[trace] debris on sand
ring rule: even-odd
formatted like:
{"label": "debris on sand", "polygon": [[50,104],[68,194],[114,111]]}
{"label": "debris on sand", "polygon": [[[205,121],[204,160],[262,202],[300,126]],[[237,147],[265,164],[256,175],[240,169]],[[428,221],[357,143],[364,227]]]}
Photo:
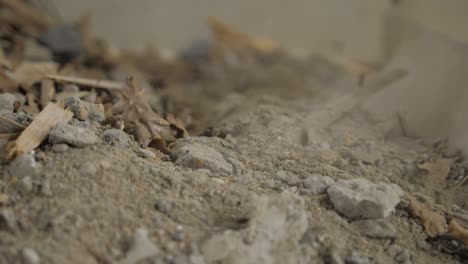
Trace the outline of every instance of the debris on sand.
{"label": "debris on sand", "polygon": [[445,235],[452,238],[460,241],[464,243],[465,246],[468,246],[468,229],[465,228],[460,225],[455,219],[451,219],[448,224],[448,231]]}
{"label": "debris on sand", "polygon": [[11,142],[8,148],[8,158],[10,159],[16,156],[20,155],[24,153],[28,153],[38,147],[42,142],[48,135],[51,129],[58,124],[68,122],[72,117],[72,113],[65,110],[56,104],[50,103],[39,114],[34,120],[21,134],[15,141]]}
{"label": "debris on sand", "polygon": [[143,260],[156,255],[159,254],[159,250],[157,246],[148,238],[148,232],[145,228],[140,228],[136,230],[136,231],[132,239],[131,246],[127,253],[125,258],[115,263],[122,264],[135,264],[140,262]]}
{"label": "debris on sand", "polygon": [[416,217],[420,219],[423,225],[424,229],[428,236],[435,237],[446,232],[447,228],[446,227],[446,222],[445,217],[433,211],[429,206],[424,203],[418,201],[416,197],[408,194],[407,197],[409,199],[408,210],[412,217]]}
{"label": "debris on sand", "polygon": [[394,210],[396,205],[400,202],[400,198],[403,193],[400,187],[394,184],[390,184],[382,182],[375,184],[363,178],[355,178],[357,179],[345,180],[341,180],[330,187],[327,191],[331,201],[336,210],[348,218],[353,220],[362,219],[375,219],[388,217]]}
{"label": "debris on sand", "polygon": [[65,143],[72,146],[79,147],[84,147],[93,145],[99,142],[100,138],[89,128],[81,127],[68,124],[64,124],[62,123],[52,128],[50,132],[48,141],[52,144]]}

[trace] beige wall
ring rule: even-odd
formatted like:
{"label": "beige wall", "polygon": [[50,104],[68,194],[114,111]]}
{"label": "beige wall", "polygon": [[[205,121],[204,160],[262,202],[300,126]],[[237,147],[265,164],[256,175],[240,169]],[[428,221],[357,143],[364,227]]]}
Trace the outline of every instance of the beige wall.
{"label": "beige wall", "polygon": [[161,47],[178,49],[185,46],[192,40],[209,35],[205,22],[206,17],[212,15],[218,16],[226,21],[251,34],[268,36],[287,46],[303,48],[308,50],[330,48],[330,46],[341,46],[345,55],[367,61],[374,61],[379,59],[380,53],[381,16],[387,5],[388,0],[294,0],[290,1],[280,0],[133,0],[54,0],[62,16],[71,19],[78,17],[81,12],[87,8],[91,8],[94,14],[94,28],[96,33],[109,39],[121,47],[141,49],[147,43],[154,43]]}

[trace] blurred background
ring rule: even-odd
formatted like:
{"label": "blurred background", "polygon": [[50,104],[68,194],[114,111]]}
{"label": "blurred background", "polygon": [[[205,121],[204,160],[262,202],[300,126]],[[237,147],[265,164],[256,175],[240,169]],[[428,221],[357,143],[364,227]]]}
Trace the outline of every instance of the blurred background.
{"label": "blurred background", "polygon": [[289,47],[311,50],[319,49],[334,49],[341,52],[345,55],[365,61],[375,61],[382,58],[382,22],[387,11],[396,3],[401,14],[436,31],[443,32],[459,40],[468,41],[468,2],[464,0],[403,0],[397,1],[381,0],[295,0],[286,2],[282,0],[200,0],[196,1],[176,0],[140,0],[136,1],[118,0],[51,0],[56,6],[61,17],[67,20],[74,20],[87,10],[92,11],[94,33],[123,48],[141,49],[148,43],[152,43],[161,48],[171,48],[180,49],[187,46],[193,40],[209,36],[209,30],[206,24],[206,17],[211,15],[219,17],[224,21],[252,35],[267,36]]}

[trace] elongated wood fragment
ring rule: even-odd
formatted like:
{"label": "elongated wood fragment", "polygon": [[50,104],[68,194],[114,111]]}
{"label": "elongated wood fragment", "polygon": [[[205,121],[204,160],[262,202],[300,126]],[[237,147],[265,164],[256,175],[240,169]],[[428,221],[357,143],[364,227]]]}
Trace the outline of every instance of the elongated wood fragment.
{"label": "elongated wood fragment", "polygon": [[20,135],[17,140],[11,142],[7,149],[8,153],[8,160],[18,155],[32,151],[40,145],[42,141],[46,138],[52,127],[60,123],[68,122],[73,116],[72,112],[65,110],[61,107],[53,103],[49,103],[37,116],[33,121]]}
{"label": "elongated wood fragment", "polygon": [[126,89],[126,85],[124,83],[106,80],[93,79],[77,77],[58,75],[52,74],[50,74],[46,76],[46,78],[51,79],[58,82],[62,82],[73,83],[86,86],[111,90],[121,90]]}

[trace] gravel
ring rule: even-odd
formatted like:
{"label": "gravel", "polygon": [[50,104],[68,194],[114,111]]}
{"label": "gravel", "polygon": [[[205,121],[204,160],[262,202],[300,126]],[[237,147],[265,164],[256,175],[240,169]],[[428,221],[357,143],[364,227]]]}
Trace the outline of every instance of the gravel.
{"label": "gravel", "polygon": [[24,248],[21,252],[21,254],[25,264],[37,264],[41,263],[40,258],[36,251],[30,248]]}
{"label": "gravel", "polygon": [[233,166],[225,160],[222,154],[217,150],[211,147],[202,144],[196,143],[192,143],[184,141],[175,143],[177,144],[173,149],[173,153],[176,158],[175,164],[184,166],[189,167],[195,169],[207,169],[214,173],[220,173],[231,174],[233,171]]}
{"label": "gravel", "polygon": [[36,162],[35,158],[33,154],[24,154],[14,159],[9,166],[8,170],[10,175],[17,177],[19,179],[21,179],[27,176],[34,177],[36,177],[39,173],[39,166]]}
{"label": "gravel", "polygon": [[341,180],[330,187],[327,191],[331,201],[337,211],[351,220],[364,219],[373,219],[384,218],[390,215],[400,201],[400,197],[403,193],[399,186],[382,182],[375,184],[363,178],[358,178],[350,180]]}
{"label": "gravel", "polygon": [[105,130],[102,134],[101,137],[103,141],[111,144],[116,145],[123,147],[128,147],[130,144],[130,139],[128,135],[124,131],[117,129],[107,129],[109,130]]}
{"label": "gravel", "polygon": [[324,176],[319,174],[314,174],[309,176],[305,179],[303,183],[305,188],[307,188],[313,194],[321,194],[325,193],[328,188],[335,183],[335,180],[328,176]]}
{"label": "gravel", "polygon": [[385,220],[383,219],[379,219],[375,220],[362,220],[353,222],[353,224],[356,229],[363,234],[368,236],[372,238],[396,238],[397,236],[397,232],[394,226]]}
{"label": "gravel", "polygon": [[82,121],[88,120],[91,121],[101,122],[105,120],[104,108],[102,104],[96,104],[83,101],[76,97],[70,97],[63,99],[64,104],[66,108],[73,112],[75,118]]}
{"label": "gravel", "polygon": [[61,143],[65,143],[77,147],[84,147],[93,145],[99,142],[99,139],[93,131],[87,128],[75,126],[67,124],[59,124],[52,129],[49,134],[49,143],[56,144]]}

